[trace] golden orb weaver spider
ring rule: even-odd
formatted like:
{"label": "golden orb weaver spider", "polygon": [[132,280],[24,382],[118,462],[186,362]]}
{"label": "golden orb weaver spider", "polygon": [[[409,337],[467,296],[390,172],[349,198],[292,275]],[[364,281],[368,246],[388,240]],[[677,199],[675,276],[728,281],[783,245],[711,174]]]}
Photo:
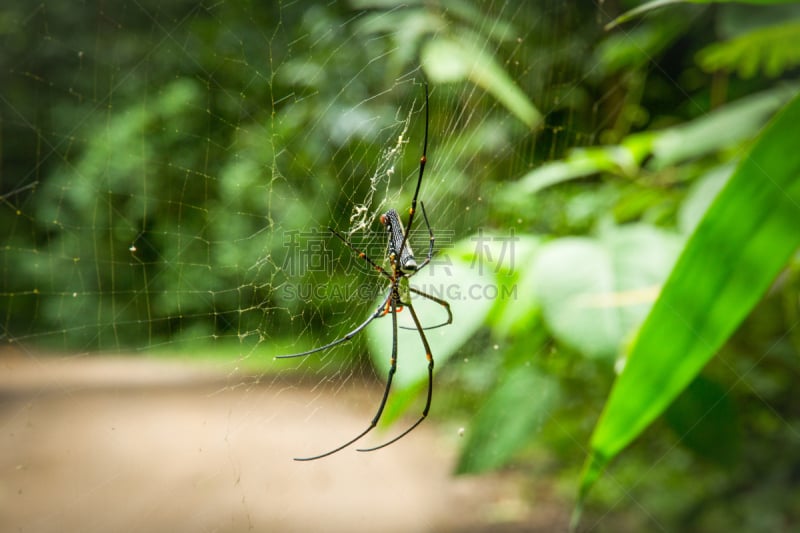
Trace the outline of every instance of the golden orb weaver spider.
{"label": "golden orb weaver spider", "polygon": [[[452,324],[452,313],[448,302],[417,289],[409,284],[409,279],[429,264],[433,256],[435,239],[422,200],[420,204],[422,213],[429,235],[429,245],[427,255],[421,263],[417,263],[408,240],[413,224],[419,194],[427,159],[428,132],[429,128],[428,85],[424,81],[425,101],[425,124],[422,155],[420,159],[417,184],[408,213],[408,220],[404,230],[398,211],[392,209],[381,215],[380,220],[386,229],[388,237],[387,257],[390,269],[385,269],[351,243],[341,234],[333,228],[327,228],[360,258],[364,260],[390,282],[388,294],[376,310],[363,322],[344,336],[320,347],[303,352],[275,357],[279,359],[302,357],[333,347],[350,340],[363,330],[374,320],[391,314],[393,337],[389,373],[381,400],[376,413],[367,428],[349,441],[327,452],[310,457],[294,458],[298,461],[309,461],[327,457],[355,443],[376,427],[386,406],[393,378],[397,368],[398,336],[397,313],[406,307],[410,314],[415,327],[399,326],[406,329],[416,329],[424,347],[428,364],[428,383],[426,401],[420,418],[401,434],[380,445],[368,448],[359,448],[358,451],[365,452],[377,450],[396,442],[417,427],[427,416],[432,403],[434,358],[424,330]],[[411,301],[411,293],[437,303],[447,311],[447,318],[444,322],[425,328],[421,324]]]}

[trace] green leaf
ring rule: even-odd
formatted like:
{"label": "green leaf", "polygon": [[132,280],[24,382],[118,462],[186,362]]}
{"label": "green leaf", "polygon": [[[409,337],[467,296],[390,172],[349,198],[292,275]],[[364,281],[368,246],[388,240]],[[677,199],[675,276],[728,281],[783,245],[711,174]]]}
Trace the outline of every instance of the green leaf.
{"label": "green leaf", "polygon": [[[502,201],[508,201],[520,195],[527,195],[534,194],[548,187],[604,171],[622,174],[634,174],[638,169],[639,161],[635,153],[626,146],[606,146],[602,147],[582,148],[572,150],[565,160],[546,163],[523,176],[515,183],[510,185],[503,195]],[[639,139],[643,136],[639,134],[635,139]]]}
{"label": "green leaf", "polygon": [[800,153],[797,149],[797,125],[800,121],[800,98],[795,97],[768,125],[710,208],[692,236],[634,343],[625,368],[616,381],[591,439],[591,452],[584,468],[579,500],[583,500],[606,464],[647,427],[698,374],[711,357],[716,353],[758,301],[800,244],[800,178]]}
{"label": "green leaf", "polygon": [[635,69],[642,68],[658,56],[682,34],[688,32],[691,26],[685,23],[685,17],[679,16],[661,17],[653,21],[653,24],[644,24],[629,28],[625,32],[611,33],[597,45],[596,53],[598,60],[606,73],[620,72],[624,69]]}
{"label": "green leaf", "polygon": [[558,382],[554,378],[542,373],[533,367],[522,365],[509,372],[482,405],[473,422],[466,430],[467,441],[456,469],[457,474],[477,473],[498,468],[506,464],[516,451],[526,445],[548,419],[559,398]]}
{"label": "green leaf", "polygon": [[545,319],[554,337],[588,357],[613,360],[619,353],[621,346],[646,315],[677,256],[681,241],[677,236],[643,224],[608,228],[600,238],[562,238],[543,246],[536,257],[533,267],[530,271]]}
{"label": "green leaf", "polygon": [[679,162],[707,154],[745,139],[751,138],[773,113],[797,94],[798,87],[794,84],[788,84],[737,100],[692,121],[678,126],[659,131],[654,136],[652,149],[653,157],[649,166],[654,169],[661,169]]}
{"label": "green leaf", "polygon": [[[483,48],[465,36],[468,32],[452,38],[440,37],[428,41],[422,51],[422,62],[428,79],[434,83],[450,83],[468,80],[491,94],[521,121],[530,128],[536,127],[541,121],[542,115],[522,91],[514,82],[503,67]],[[476,43],[484,41],[476,39]]]}
{"label": "green leaf", "polygon": [[522,196],[534,194],[548,187],[602,172],[632,177],[639,173],[641,164],[648,156],[652,156],[647,164],[651,169],[658,170],[692,158],[703,156],[740,141],[751,138],[775,111],[791,99],[798,91],[798,84],[786,84],[735,101],[687,123],[660,130],[637,133],[628,136],[618,145],[573,149],[564,160],[546,163],[528,173],[505,189],[500,198],[500,202],[513,202]]}
{"label": "green leaf", "polygon": [[760,71],[771,78],[781,75],[784,71],[800,64],[800,44],[797,37],[800,33],[800,22],[795,20],[787,23],[768,26],[754,30],[727,41],[713,43],[699,52],[697,56],[698,63],[707,73],[719,70],[735,71],[744,79],[752,78]]}

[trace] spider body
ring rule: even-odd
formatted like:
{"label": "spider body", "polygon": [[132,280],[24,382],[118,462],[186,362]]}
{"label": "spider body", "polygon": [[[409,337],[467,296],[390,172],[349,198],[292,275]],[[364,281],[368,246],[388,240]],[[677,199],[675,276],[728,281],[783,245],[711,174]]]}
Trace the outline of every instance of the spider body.
{"label": "spider body", "polygon": [[[363,330],[375,319],[391,315],[393,335],[388,376],[380,404],[368,427],[354,438],[327,452],[310,457],[294,458],[299,461],[316,460],[333,454],[351,445],[363,437],[375,427],[380,419],[387,402],[393,378],[397,368],[398,340],[398,328],[417,330],[424,349],[427,365],[428,383],[426,401],[421,415],[417,421],[399,435],[385,443],[374,447],[357,449],[363,452],[376,450],[392,444],[412,431],[427,417],[432,402],[434,358],[424,331],[453,323],[449,302],[419,290],[410,284],[410,279],[431,262],[434,250],[434,235],[425,212],[424,204],[420,201],[421,210],[429,236],[429,246],[424,260],[418,262],[412,250],[408,239],[413,225],[417,202],[427,160],[428,129],[429,125],[428,96],[428,87],[425,82],[425,130],[418,177],[405,228],[397,211],[393,208],[381,215],[380,220],[386,230],[388,238],[387,255],[389,268],[385,269],[351,243],[341,234],[333,228],[328,229],[359,257],[364,260],[389,282],[388,293],[374,312],[362,323],[344,336],[325,345],[304,352],[276,357],[283,358],[302,357],[328,349],[350,340]],[[447,320],[433,326],[423,327],[412,304],[412,293],[436,303],[446,310]],[[415,326],[398,326],[396,314],[406,307]]]}
{"label": "spider body", "polygon": [[399,305],[407,305],[411,298],[410,293],[410,286],[409,281],[407,277],[403,276],[398,280],[397,289],[397,296]]}
{"label": "spider body", "polygon": [[388,249],[386,253],[391,263],[394,258],[399,258],[397,264],[398,270],[404,274],[408,274],[418,271],[418,266],[409,243],[404,239],[405,233],[399,215],[395,209],[391,209],[381,216],[380,220],[387,230],[388,236]]}

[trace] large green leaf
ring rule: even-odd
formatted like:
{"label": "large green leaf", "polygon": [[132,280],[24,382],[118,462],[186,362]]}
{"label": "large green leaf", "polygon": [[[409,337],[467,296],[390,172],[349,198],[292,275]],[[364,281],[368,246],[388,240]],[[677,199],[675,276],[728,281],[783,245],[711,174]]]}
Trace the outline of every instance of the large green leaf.
{"label": "large green leaf", "polygon": [[543,246],[537,255],[529,274],[533,279],[535,295],[541,306],[543,315],[554,337],[588,357],[612,360],[619,354],[620,347],[644,318],[669,272],[680,249],[680,238],[651,226],[638,224],[620,227],[613,226],[602,231],[599,238],[576,237],[559,239]]}
{"label": "large green leaf", "polygon": [[591,441],[591,452],[584,469],[580,491],[579,506],[608,462],[648,426],[698,374],[711,357],[715,354],[761,297],[800,244],[800,153],[797,149],[797,126],[800,122],[800,98],[795,97],[767,126],[697,227],[636,339],[624,370],[615,383]]}

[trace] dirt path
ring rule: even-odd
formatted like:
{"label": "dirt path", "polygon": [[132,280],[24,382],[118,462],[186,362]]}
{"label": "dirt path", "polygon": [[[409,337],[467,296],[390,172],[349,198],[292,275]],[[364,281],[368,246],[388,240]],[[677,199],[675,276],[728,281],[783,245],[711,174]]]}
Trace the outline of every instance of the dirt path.
{"label": "dirt path", "polygon": [[[224,372],[179,363],[138,358],[59,358],[0,355],[0,531],[387,531],[478,531],[516,522],[528,512],[512,484],[493,478],[453,478],[449,475],[456,454],[430,423],[384,451],[365,454],[348,450],[321,461],[298,463],[290,459],[297,454],[318,452],[361,429],[370,416],[369,402],[347,402],[340,408],[326,407],[324,416],[313,416],[314,406],[326,401],[307,389],[283,384],[232,387]],[[551,513],[546,522],[566,520]]]}

